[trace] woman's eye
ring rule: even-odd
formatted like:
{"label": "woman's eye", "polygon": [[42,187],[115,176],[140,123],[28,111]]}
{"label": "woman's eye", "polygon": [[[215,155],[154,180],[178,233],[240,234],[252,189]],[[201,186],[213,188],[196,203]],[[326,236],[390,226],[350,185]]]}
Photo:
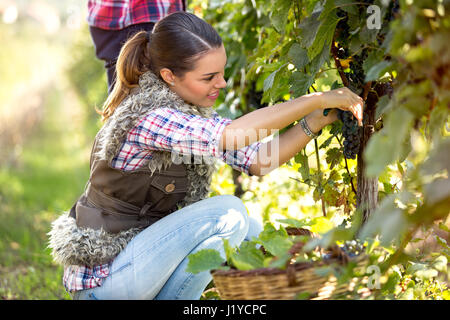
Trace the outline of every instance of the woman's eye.
{"label": "woman's eye", "polygon": [[215,76],[210,76],[210,77],[203,79],[206,81],[211,81],[214,77]]}

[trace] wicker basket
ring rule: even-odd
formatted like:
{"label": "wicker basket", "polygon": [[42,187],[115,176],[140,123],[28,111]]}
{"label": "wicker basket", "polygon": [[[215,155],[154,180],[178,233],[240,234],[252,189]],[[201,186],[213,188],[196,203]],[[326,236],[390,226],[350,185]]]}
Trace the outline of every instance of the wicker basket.
{"label": "wicker basket", "polygon": [[[337,279],[333,276],[321,276],[315,273],[315,269],[319,267],[325,266],[329,263],[337,262],[344,264],[348,262],[348,257],[343,254],[336,245],[333,249],[335,253],[335,259],[332,259],[327,263],[323,261],[317,262],[306,262],[290,264],[284,270],[276,268],[263,268],[245,271],[233,269],[229,270],[215,270],[211,271],[214,282],[221,298],[225,300],[287,300],[296,299],[300,293],[308,293],[309,298],[317,300],[328,299],[334,295],[341,294],[349,290],[349,284],[337,285]],[[299,229],[290,228],[288,234],[302,234],[311,235],[308,230],[302,231]],[[294,251],[298,250],[298,246]]]}

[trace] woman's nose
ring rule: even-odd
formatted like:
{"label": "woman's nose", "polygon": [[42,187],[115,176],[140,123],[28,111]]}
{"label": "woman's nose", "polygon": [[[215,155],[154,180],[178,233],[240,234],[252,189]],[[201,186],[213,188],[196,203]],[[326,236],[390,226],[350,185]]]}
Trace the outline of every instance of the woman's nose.
{"label": "woman's nose", "polygon": [[227,84],[223,76],[221,76],[216,84],[216,88],[222,88],[226,87]]}

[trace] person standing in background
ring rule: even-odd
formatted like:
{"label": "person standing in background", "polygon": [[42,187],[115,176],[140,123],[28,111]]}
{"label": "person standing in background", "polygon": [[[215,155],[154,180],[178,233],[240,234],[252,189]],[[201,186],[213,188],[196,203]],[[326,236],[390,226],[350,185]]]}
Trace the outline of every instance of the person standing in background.
{"label": "person standing in background", "polygon": [[87,20],[90,32],[95,48],[96,57],[103,61],[107,73],[108,89],[108,94],[112,90],[116,75],[115,70],[116,63],[121,48],[124,42],[140,30],[152,32],[155,23],[171,13],[186,10],[186,0],[88,0],[88,13]]}

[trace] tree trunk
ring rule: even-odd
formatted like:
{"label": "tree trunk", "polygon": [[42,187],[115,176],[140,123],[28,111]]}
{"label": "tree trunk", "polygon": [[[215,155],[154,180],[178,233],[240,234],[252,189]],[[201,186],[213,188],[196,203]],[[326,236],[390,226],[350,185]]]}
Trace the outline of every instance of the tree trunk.
{"label": "tree trunk", "polygon": [[361,209],[363,213],[363,222],[366,222],[372,212],[373,212],[377,205],[378,195],[378,177],[370,178],[365,175],[365,169],[366,165],[363,156],[364,151],[368,141],[374,132],[375,125],[376,103],[378,102],[378,98],[376,94],[371,91],[367,96],[364,111],[363,132],[361,138],[360,148],[357,159],[357,208]]}

